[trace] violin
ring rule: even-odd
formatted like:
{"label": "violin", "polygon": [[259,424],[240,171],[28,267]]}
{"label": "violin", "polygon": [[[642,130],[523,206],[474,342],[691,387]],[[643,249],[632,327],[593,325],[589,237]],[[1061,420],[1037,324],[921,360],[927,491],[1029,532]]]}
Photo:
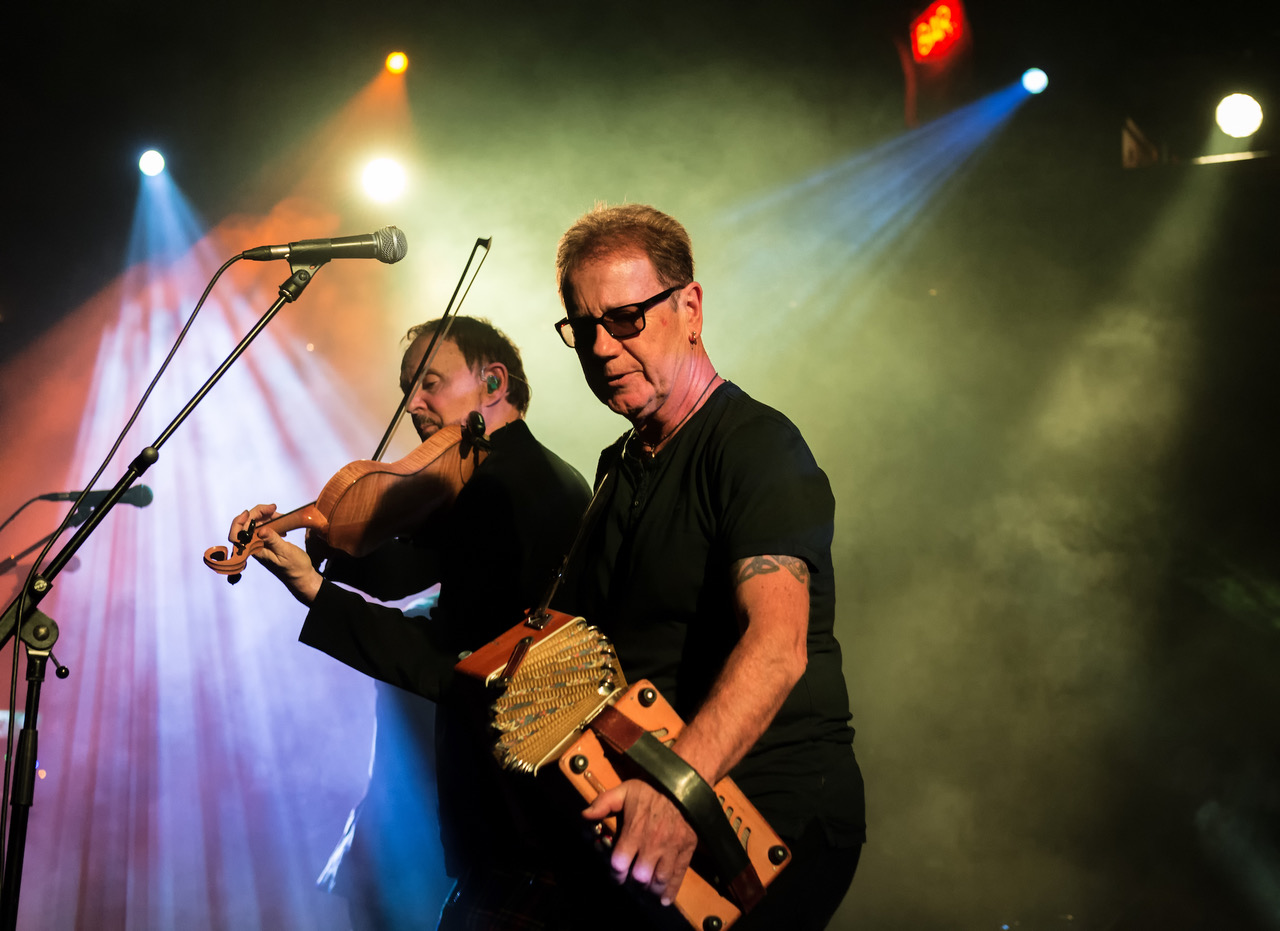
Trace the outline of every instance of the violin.
{"label": "violin", "polygon": [[204,564],[217,573],[227,576],[232,584],[237,583],[249,559],[265,545],[254,533],[258,526],[270,527],[281,535],[304,527],[331,547],[354,557],[364,556],[389,539],[416,529],[430,516],[452,502],[488,454],[483,416],[473,411],[465,426],[444,426],[402,459],[391,463],[374,460],[360,460],[347,464],[329,479],[315,502],[274,517],[260,525],[252,523],[238,534],[233,549],[224,544],[211,547],[204,552]]}

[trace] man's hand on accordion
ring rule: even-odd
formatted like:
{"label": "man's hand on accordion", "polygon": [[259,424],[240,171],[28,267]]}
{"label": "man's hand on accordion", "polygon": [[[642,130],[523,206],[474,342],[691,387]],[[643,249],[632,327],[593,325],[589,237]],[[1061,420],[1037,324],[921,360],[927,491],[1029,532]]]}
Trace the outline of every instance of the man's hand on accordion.
{"label": "man's hand on accordion", "polygon": [[697,835],[672,802],[661,793],[642,780],[626,780],[601,794],[582,814],[586,818],[598,822],[611,815],[621,814],[620,828],[610,854],[610,864],[616,880],[621,884],[630,879],[660,898],[663,905],[669,905],[675,900],[697,844]]}

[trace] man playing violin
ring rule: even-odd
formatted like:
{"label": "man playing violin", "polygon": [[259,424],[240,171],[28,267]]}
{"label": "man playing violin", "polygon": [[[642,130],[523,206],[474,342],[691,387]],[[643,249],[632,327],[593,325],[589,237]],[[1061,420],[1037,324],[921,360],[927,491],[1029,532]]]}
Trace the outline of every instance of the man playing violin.
{"label": "man playing violin", "polygon": [[[828,482],[794,424],[719,376],[703,345],[703,289],[695,279],[690,238],[679,222],[649,206],[597,208],[581,218],[561,238],[557,256],[558,283],[567,316],[556,329],[580,362],[587,384],[599,400],[633,426],[599,458],[597,485],[608,475],[603,508],[570,570],[568,609],[589,619],[611,637],[629,681],[649,678],[687,724],[672,749],[709,783],[730,775],[792,849],[792,862],[737,928],[824,928],[850,886],[865,835],[862,779],[854,758],[840,648],[834,636],[834,591],[831,554],[835,507]],[[697,836],[672,803],[645,781],[629,780],[603,793],[583,814],[593,821],[618,813],[622,824],[608,859],[615,881],[666,905],[674,899],[690,862]]]}
{"label": "man playing violin", "polygon": [[[525,610],[539,600],[573,539],[590,493],[580,474],[536,441],[524,420],[531,396],[518,350],[501,332],[479,318],[456,317],[422,378],[412,382],[439,320],[411,328],[401,368],[401,389],[410,395],[407,409],[422,440],[478,411],[485,420],[490,451],[456,499],[407,540],[394,541],[361,560],[333,553],[323,576],[305,552],[264,526],[254,531],[264,544],[257,556],[309,610],[299,639],[378,680],[436,701],[435,754],[441,837],[449,876],[487,871],[494,836],[503,838],[516,865],[528,860],[520,846],[522,835],[507,813],[529,803],[513,795],[529,788],[501,773],[492,757],[483,706],[452,674],[459,653],[480,646],[517,623]],[[426,754],[390,742],[390,735],[404,729],[392,708],[421,716],[412,696],[380,686],[374,772],[369,791],[358,812],[351,851],[344,858],[335,889],[348,896],[356,928],[435,928],[439,898],[432,905],[421,873],[436,866],[422,840],[427,829],[414,814],[431,787],[415,769]],[[438,601],[428,621],[367,600],[361,594],[335,584],[334,577],[385,602],[441,584]],[[260,522],[274,514],[274,505],[260,505],[240,514],[231,526],[231,540],[252,520]],[[379,772],[398,774],[381,780]]]}

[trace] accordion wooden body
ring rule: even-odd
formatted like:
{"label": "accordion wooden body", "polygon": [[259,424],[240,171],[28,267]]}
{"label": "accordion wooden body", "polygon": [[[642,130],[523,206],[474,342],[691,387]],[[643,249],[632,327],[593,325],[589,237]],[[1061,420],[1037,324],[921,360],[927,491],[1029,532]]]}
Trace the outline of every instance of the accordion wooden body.
{"label": "accordion wooden body", "polygon": [[[683,727],[682,720],[651,684],[643,680],[629,686],[610,642],[584,619],[550,611],[537,621],[527,620],[459,662],[456,669],[499,691],[492,706],[496,757],[505,768],[532,773],[553,762],[588,802],[632,775],[646,779],[672,799],[698,833],[698,848],[673,905],[695,929],[727,929],[756,903],[790,859],[789,850],[728,776],[711,787],[670,749]],[[605,832],[617,830],[610,818]]]}

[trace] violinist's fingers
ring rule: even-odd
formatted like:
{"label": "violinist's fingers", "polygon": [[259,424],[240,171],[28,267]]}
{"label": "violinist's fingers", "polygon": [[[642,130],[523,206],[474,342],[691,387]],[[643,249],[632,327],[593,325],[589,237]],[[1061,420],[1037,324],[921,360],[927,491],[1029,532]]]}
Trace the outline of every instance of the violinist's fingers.
{"label": "violinist's fingers", "polygon": [[254,532],[254,537],[262,543],[262,547],[257,549],[253,555],[265,565],[279,566],[287,564],[289,558],[288,549],[294,545],[284,539],[280,534],[269,528],[259,527]]}
{"label": "violinist's fingers", "polygon": [[250,522],[261,523],[272,518],[275,514],[276,504],[259,504],[250,509],[243,511],[232,520],[228,536],[228,541],[234,544],[238,544],[242,542],[239,538],[241,533],[245,530]]}
{"label": "violinist's fingers", "polygon": [[324,578],[313,567],[310,557],[299,547],[289,542],[269,528],[258,528],[256,535],[263,545],[253,556],[282,581],[294,596],[304,604],[311,604],[319,590]]}

